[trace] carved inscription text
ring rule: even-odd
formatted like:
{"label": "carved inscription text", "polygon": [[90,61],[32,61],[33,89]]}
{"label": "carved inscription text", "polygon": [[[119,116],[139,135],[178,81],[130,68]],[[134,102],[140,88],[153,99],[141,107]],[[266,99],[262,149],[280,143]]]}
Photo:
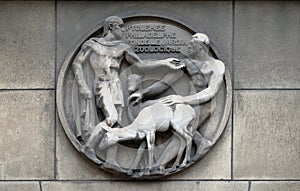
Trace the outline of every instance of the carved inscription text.
{"label": "carved inscription text", "polygon": [[160,24],[148,23],[150,24],[138,24],[126,26],[126,33],[125,35],[126,43],[133,47],[135,53],[180,53],[182,48],[183,47],[188,45],[189,41],[185,39],[181,39],[177,33],[172,27],[168,25]]}

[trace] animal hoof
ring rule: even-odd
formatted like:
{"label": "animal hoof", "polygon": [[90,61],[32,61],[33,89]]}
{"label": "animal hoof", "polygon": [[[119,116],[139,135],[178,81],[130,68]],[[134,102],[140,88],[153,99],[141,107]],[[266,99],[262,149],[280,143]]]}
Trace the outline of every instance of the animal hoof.
{"label": "animal hoof", "polygon": [[161,174],[165,174],[165,168],[162,166],[160,166],[159,169],[159,173]]}
{"label": "animal hoof", "polygon": [[127,175],[129,175],[129,176],[133,175],[133,170],[131,169],[127,171]]}
{"label": "animal hoof", "polygon": [[148,169],[145,169],[144,174],[146,176],[150,176],[150,168],[146,168]]}
{"label": "animal hoof", "polygon": [[179,167],[179,168],[183,168],[189,163],[186,162],[184,163],[182,163]]}

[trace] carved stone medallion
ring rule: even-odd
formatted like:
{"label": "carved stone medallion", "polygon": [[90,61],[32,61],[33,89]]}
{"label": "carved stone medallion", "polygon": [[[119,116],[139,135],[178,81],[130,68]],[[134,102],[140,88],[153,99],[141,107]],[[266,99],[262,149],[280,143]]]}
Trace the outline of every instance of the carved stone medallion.
{"label": "carved stone medallion", "polygon": [[214,145],[222,133],[227,123],[231,106],[231,83],[227,64],[207,35],[178,18],[151,14],[138,14],[139,13],[109,17],[87,33],[65,59],[58,78],[57,91],[57,107],[61,123],[68,137],[77,150],[83,154],[101,168],[108,171],[127,175],[134,178],[153,178],[172,174],[190,166],[203,157]]}

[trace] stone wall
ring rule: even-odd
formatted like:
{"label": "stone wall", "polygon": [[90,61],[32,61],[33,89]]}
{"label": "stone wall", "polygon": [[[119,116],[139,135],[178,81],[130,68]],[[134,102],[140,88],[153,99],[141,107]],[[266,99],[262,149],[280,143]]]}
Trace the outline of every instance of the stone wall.
{"label": "stone wall", "polygon": [[[150,1],[142,2],[134,1],[72,2],[6,2],[0,3],[0,175],[0,191],[63,191],[112,190],[192,190],[217,191],[300,191],[300,35],[300,2],[238,2],[226,1],[222,2],[188,1]],[[108,16],[135,10],[152,10],[169,13],[180,17],[201,28],[215,43],[222,52],[229,65],[233,84],[233,106],[228,125],[215,147],[197,164],[176,175],[153,181],[132,181],[102,171],[78,153],[67,138],[57,116],[55,103],[56,87],[56,76],[67,53],[85,32],[103,20]]]}

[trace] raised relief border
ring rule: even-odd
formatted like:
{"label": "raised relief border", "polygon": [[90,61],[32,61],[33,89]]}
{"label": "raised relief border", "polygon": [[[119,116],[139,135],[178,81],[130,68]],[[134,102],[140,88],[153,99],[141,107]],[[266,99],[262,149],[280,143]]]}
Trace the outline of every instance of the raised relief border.
{"label": "raised relief border", "polygon": [[229,73],[225,63],[218,58],[218,53],[207,35],[202,32],[193,30],[180,22],[175,21],[169,18],[156,16],[134,16],[122,18],[117,16],[110,16],[103,23],[88,36],[83,38],[79,45],[72,50],[66,59],[60,72],[58,80],[57,106],[60,119],[64,129],[70,140],[77,149],[100,167],[108,171],[127,175],[134,178],[150,178],[163,176],[175,173],[193,164],[204,156],[216,142],[225,128],[228,119],[231,106],[231,86]]}

